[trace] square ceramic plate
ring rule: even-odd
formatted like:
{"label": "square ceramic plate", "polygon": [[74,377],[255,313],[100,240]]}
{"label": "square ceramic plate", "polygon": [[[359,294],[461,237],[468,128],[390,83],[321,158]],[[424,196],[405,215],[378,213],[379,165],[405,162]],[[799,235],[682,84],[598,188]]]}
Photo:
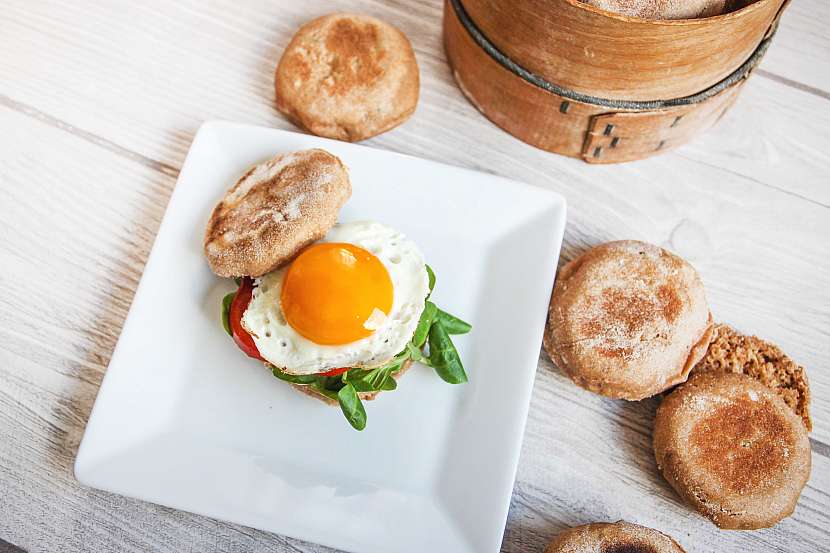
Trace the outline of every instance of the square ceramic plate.
{"label": "square ceramic plate", "polygon": [[[185,162],[90,418],[74,467],[79,482],[93,487],[354,552],[368,553],[443,552],[497,552],[500,548],[566,216],[565,201],[560,195],[513,181],[385,151],[278,130],[211,121],[200,128]],[[350,170],[354,193],[339,215],[341,221],[374,219],[401,230],[418,244],[437,275],[435,303],[471,322],[474,331],[455,340],[470,378],[466,385],[446,385],[428,368],[417,365],[402,379],[399,388],[365,404],[369,422],[364,432],[353,431],[339,410],[297,392],[239,352],[220,324],[220,299],[233,285],[211,274],[201,252],[204,227],[214,204],[247,168],[283,151],[322,147],[340,157]]]}

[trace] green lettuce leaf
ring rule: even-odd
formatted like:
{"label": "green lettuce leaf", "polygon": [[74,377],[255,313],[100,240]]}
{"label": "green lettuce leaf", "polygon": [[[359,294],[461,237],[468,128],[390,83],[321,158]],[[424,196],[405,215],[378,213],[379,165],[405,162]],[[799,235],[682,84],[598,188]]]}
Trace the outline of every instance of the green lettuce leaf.
{"label": "green lettuce leaf", "polygon": [[231,292],[223,297],[222,302],[222,323],[225,330],[229,336],[233,336],[233,334],[230,325],[229,317],[231,304],[235,296],[236,292]]}

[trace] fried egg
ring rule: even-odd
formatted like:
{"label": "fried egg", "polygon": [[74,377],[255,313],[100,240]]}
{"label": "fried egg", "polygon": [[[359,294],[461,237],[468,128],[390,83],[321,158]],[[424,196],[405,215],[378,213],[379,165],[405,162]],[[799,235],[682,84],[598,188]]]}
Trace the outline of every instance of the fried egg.
{"label": "fried egg", "polygon": [[313,374],[344,367],[364,368],[382,365],[404,349],[414,334],[429,291],[429,280],[423,257],[415,244],[395,229],[376,222],[365,221],[340,224],[332,228],[324,239],[306,248],[286,266],[256,279],[251,301],[242,318],[242,325],[252,336],[261,356],[275,366],[291,374]]}

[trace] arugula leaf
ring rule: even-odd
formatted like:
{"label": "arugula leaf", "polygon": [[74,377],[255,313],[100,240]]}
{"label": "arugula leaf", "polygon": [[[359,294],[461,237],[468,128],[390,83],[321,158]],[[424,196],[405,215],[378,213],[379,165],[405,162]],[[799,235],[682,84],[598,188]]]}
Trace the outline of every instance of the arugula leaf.
{"label": "arugula leaf", "polygon": [[466,334],[471,330],[472,326],[468,323],[438,308],[435,319],[442,324],[448,334]]}
{"label": "arugula leaf", "polygon": [[422,313],[412,339],[410,342],[420,349],[426,341],[429,330],[438,311],[438,308],[431,302],[427,300],[425,303],[425,307]]}
{"label": "arugula leaf", "polygon": [[272,365],[270,365],[273,375],[279,379],[291,383],[304,385],[317,383],[322,378],[315,375],[291,375]]}
{"label": "arugula leaf", "polygon": [[242,277],[234,277],[233,279],[237,286],[240,286],[242,281]]}
{"label": "arugula leaf", "polygon": [[357,430],[362,431],[366,425],[366,413],[361,401],[354,386],[351,383],[347,384],[337,392],[337,398],[341,408],[348,422]]}
{"label": "arugula leaf", "polygon": [[235,296],[236,292],[231,292],[223,297],[222,302],[222,323],[224,328],[228,335],[233,336],[232,330],[231,330],[229,317],[231,304]]}
{"label": "arugula leaf", "polygon": [[467,382],[467,376],[465,372],[458,353],[442,323],[437,320],[430,329],[429,338],[429,345],[430,353],[429,358],[430,364],[444,381],[453,384],[457,384]]}
{"label": "arugula leaf", "polygon": [[427,264],[424,264],[428,275],[429,289],[429,293],[427,297],[428,298],[434,288],[436,281],[436,277],[431,267]]}

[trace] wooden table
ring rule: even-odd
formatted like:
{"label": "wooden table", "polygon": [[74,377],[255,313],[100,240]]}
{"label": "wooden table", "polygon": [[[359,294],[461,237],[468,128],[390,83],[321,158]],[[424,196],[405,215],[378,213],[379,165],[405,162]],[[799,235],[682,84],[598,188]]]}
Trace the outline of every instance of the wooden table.
{"label": "wooden table", "polygon": [[446,63],[440,37],[441,1],[378,0],[205,2],[111,2],[6,0],[0,12],[0,538],[29,551],[275,551],[320,552],[323,547],[81,487],[70,470],[87,419],[175,181],[196,128],[205,120],[222,119],[292,129],[273,107],[274,64],[296,27],[314,16],[338,10],[364,11],[395,23],[412,39],[422,72],[421,102],[412,120],[367,144],[514,178],[561,192],[570,203],[563,262],[593,243],[622,238],[644,239],[669,248],[690,260],[702,274],[715,317],[777,342],[810,372],[813,395],[813,472],[794,515],[774,528],[756,532],[723,532],[685,506],[656,472],[649,438],[657,400],[629,403],[605,399],[577,389],[542,354],[503,546],[505,552],[540,552],[547,541],[565,527],[590,521],[626,519],[669,532],[690,551],[816,551],[830,548],[830,100],[830,4],[824,0],[796,0],[788,10],[772,48],[735,107],[716,128],[680,150],[650,160],[617,166],[591,166],[528,147],[493,126],[460,95]]}

